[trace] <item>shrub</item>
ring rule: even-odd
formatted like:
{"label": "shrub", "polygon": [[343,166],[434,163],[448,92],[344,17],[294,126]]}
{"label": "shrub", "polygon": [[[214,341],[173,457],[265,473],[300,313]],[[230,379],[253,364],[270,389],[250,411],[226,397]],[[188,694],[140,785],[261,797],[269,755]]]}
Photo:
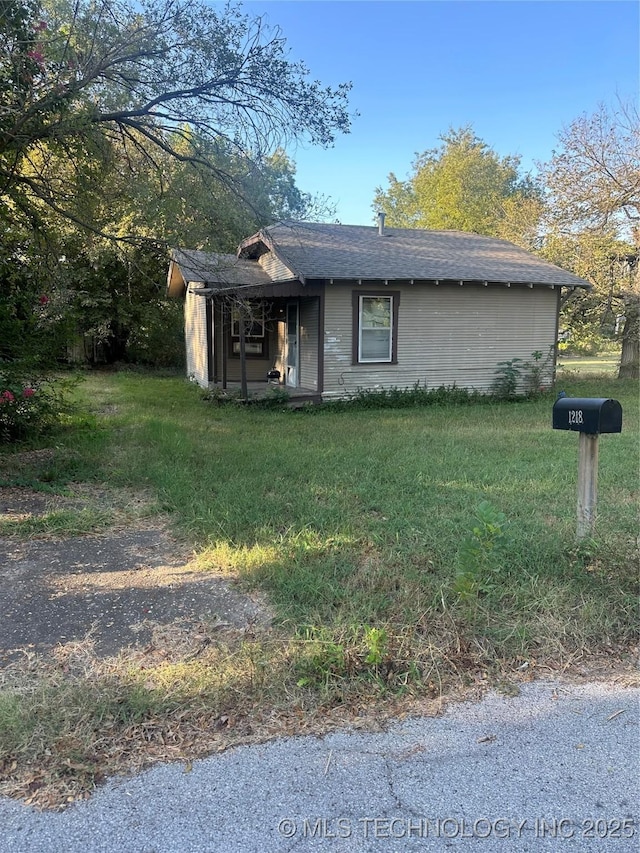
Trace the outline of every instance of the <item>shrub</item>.
{"label": "shrub", "polygon": [[253,398],[249,401],[254,407],[268,409],[279,409],[286,408],[290,400],[290,394],[286,389],[274,386],[268,389],[264,396]]}
{"label": "shrub", "polygon": [[60,414],[63,409],[63,391],[68,382],[47,378],[29,379],[14,372],[0,369],[0,443],[6,443],[25,440],[47,431],[58,422]]}
{"label": "shrub", "polygon": [[533,352],[529,361],[516,357],[506,361],[499,362],[494,373],[495,377],[491,386],[491,395],[500,400],[512,400],[521,395],[531,399],[544,392],[549,384],[549,374],[554,355],[554,347],[552,346],[545,356],[541,350]]}
{"label": "shrub", "polygon": [[523,362],[521,358],[516,357],[507,361],[498,362],[495,372],[495,378],[491,386],[491,394],[500,400],[504,400],[513,399],[517,394],[523,368]]}

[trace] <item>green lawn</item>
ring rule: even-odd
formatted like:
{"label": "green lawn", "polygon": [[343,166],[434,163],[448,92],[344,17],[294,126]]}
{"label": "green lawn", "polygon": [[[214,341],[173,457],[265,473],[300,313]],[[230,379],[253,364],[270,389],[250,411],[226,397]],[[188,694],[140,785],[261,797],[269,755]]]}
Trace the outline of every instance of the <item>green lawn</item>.
{"label": "green lawn", "polygon": [[[47,766],[48,784],[61,793],[84,794],[102,770],[165,755],[151,730],[165,743],[180,741],[171,754],[189,756],[217,747],[223,719],[224,744],[256,736],[262,719],[265,733],[296,731],[310,719],[324,719],[337,708],[379,708],[402,697],[430,697],[471,684],[513,682],[527,673],[544,673],[603,656],[624,660],[638,635],[638,384],[566,373],[561,386],[569,396],[615,397],[623,404],[623,433],[600,437],[599,515],[594,540],[575,545],[578,435],[550,428],[554,395],[511,403],[442,404],[400,409],[278,411],[205,403],[198,388],[180,379],[124,372],[90,375],[77,391],[87,414],[70,419],[47,460],[11,475],[10,450],[4,450],[4,482],[57,490],[77,481],[108,483],[113,489],[143,489],[152,501],[147,511],[168,513],[178,534],[193,545],[199,570],[225,570],[247,588],[266,592],[277,616],[273,629],[251,635],[212,633],[207,647],[190,656],[177,650],[152,666],[127,659],[106,665],[86,662],[64,674],[33,663],[26,672],[13,671],[0,695],[0,747],[24,787],[20,767]],[[85,514],[75,528],[92,529]],[[96,528],[105,524],[105,512],[94,518]]]}
{"label": "green lawn", "polygon": [[[233,570],[248,585],[267,590],[283,622],[295,632],[301,625],[333,630],[365,625],[415,629],[444,615],[460,614],[466,624],[469,608],[450,589],[460,568],[460,549],[476,525],[476,508],[485,500],[507,517],[508,529],[493,564],[477,568],[490,574],[489,586],[474,604],[474,628],[501,644],[505,623],[519,626],[500,653],[521,653],[546,645],[548,638],[547,614],[556,625],[564,606],[566,619],[560,632],[563,642],[595,641],[621,631],[635,573],[623,567],[634,551],[637,517],[638,408],[635,384],[567,378],[562,387],[571,396],[615,396],[624,408],[624,433],[600,438],[599,516],[593,554],[576,556],[574,537],[576,517],[577,434],[551,430],[552,396],[526,402],[343,412],[264,411],[204,404],[197,389],[178,378],[163,379],[132,374],[91,377],[82,392],[110,414],[99,419],[106,432],[97,475],[115,485],[150,488],[182,533],[198,546],[200,566]],[[601,616],[575,622],[575,602],[588,599]],[[544,589],[544,602],[531,607],[533,588]],[[583,562],[592,558],[599,568],[583,571]],[[550,604],[552,589],[559,601]]]}
{"label": "green lawn", "polygon": [[559,381],[568,376],[576,376],[616,377],[620,362],[620,353],[605,353],[592,356],[583,356],[559,355],[558,360],[558,377]]}

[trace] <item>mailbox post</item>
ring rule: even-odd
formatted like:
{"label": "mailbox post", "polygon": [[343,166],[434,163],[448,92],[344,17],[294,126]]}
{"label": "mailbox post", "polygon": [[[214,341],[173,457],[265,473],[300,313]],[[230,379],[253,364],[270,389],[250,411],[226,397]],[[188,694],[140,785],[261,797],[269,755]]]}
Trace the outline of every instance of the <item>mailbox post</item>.
{"label": "mailbox post", "polygon": [[562,396],[554,403],[552,425],[554,429],[579,431],[578,499],[577,503],[577,539],[581,540],[592,535],[595,522],[597,501],[598,453],[598,439],[600,433],[620,433],[622,429],[622,407],[618,401],[604,398],[574,398]]}

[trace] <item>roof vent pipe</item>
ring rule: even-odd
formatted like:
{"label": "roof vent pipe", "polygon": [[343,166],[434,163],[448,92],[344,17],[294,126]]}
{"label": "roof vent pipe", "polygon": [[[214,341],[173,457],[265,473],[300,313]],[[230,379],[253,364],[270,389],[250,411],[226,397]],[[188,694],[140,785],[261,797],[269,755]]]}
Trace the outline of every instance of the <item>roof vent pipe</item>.
{"label": "roof vent pipe", "polygon": [[384,236],[385,212],[378,212],[378,232],[379,236]]}

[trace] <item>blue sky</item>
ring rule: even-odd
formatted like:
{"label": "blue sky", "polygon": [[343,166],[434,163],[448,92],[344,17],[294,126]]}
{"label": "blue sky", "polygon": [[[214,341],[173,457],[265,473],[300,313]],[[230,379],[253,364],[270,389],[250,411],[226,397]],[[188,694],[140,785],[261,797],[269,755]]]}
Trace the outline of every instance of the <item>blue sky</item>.
{"label": "blue sky", "polygon": [[523,170],[535,170],[535,162],[551,157],[559,130],[581,114],[593,112],[601,102],[615,105],[617,94],[626,100],[639,97],[639,5],[636,1],[526,0],[337,0],[254,0],[241,4],[246,13],[265,16],[267,23],[280,26],[290,49],[290,60],[304,60],[314,78],[329,86],[351,80],[350,106],[359,112],[349,135],[339,137],[333,149],[298,147],[289,151],[297,166],[297,184],[302,191],[329,196],[337,206],[336,218],[344,224],[372,224],[372,203],[376,186],[386,187],[389,171],[404,180],[416,153],[438,146],[441,133],[469,124],[499,155],[520,154]]}

